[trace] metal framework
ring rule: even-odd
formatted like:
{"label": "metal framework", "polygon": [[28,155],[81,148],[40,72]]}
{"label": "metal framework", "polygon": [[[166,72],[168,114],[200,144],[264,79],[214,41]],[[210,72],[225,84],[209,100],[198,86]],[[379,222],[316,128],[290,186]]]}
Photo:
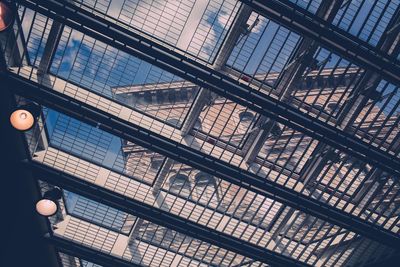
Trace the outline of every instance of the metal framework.
{"label": "metal framework", "polygon": [[272,1],[244,0],[243,2],[259,11],[266,16],[271,18],[296,31],[318,41],[322,45],[343,56],[363,67],[367,68],[379,73],[386,79],[400,85],[400,78],[398,74],[400,70],[399,62],[386,54],[346,32],[336,27],[317,16],[300,8],[296,8],[296,5],[287,0],[281,1],[276,0]]}
{"label": "metal framework", "polygon": [[109,190],[91,184],[82,180],[56,170],[52,170],[37,163],[29,162],[27,167],[32,170],[35,176],[50,183],[57,185],[66,190],[76,193],[107,205],[137,216],[142,218],[185,234],[249,257],[259,261],[271,264],[276,264],[280,266],[285,266],[292,264],[302,265],[301,263],[286,256],[254,245],[239,239],[201,225],[194,223],[162,210],[154,208],[144,203],[140,203],[134,200],[128,199]]}
{"label": "metal framework", "polygon": [[58,248],[62,252],[68,254],[68,255],[77,257],[81,259],[84,259],[93,263],[99,264],[103,266],[130,267],[141,266],[136,264],[119,259],[111,255],[97,251],[95,251],[82,245],[76,244],[72,242],[66,241],[65,239],[47,234],[44,238],[51,244]]}
{"label": "metal framework", "polygon": [[250,88],[227,76],[200,63],[188,58],[127,29],[114,24],[109,20],[105,19],[68,2],[38,1],[34,3],[27,1],[19,1],[29,7],[97,39],[136,56],[142,59],[195,83],[235,102],[253,110],[264,116],[272,118],[281,123],[300,131],[333,147],[350,154],[364,161],[369,162],[395,175],[400,175],[400,164],[397,158],[376,148],[372,145],[361,141],[350,134],[310,116],[305,115],[291,106]]}
{"label": "metal framework", "polygon": [[41,194],[57,186],[63,191],[57,214],[48,218],[50,233],[43,238],[56,247],[62,267],[93,266],[360,266],[396,257],[400,244],[400,87],[399,40],[400,2],[384,0],[364,1],[230,0],[186,1],[88,0],[14,0],[18,11],[13,26],[0,33],[0,80],[15,96],[16,103],[38,102],[42,109],[34,127],[22,135],[28,158],[20,165],[36,179]]}
{"label": "metal framework", "polygon": [[326,220],[372,239],[386,244],[395,248],[399,243],[400,239],[397,235],[374,224],[363,220],[355,216],[280,185],[262,178],[249,172],[233,166],[223,161],[202,153],[194,149],[175,142],[139,126],[132,125],[117,117],[100,110],[95,110],[89,105],[82,103],[62,94],[55,92],[51,92],[43,86],[26,80],[24,82],[20,77],[10,74],[2,79],[18,94],[31,99],[48,107],[52,108],[69,115],[95,125],[120,137],[163,154],[173,159],[216,176],[270,198],[277,199],[281,202],[318,218]]}

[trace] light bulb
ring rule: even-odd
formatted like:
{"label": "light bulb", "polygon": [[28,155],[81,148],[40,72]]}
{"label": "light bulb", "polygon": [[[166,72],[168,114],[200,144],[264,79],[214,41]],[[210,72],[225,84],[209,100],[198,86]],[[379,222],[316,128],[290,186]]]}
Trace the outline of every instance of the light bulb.
{"label": "light bulb", "polygon": [[23,112],[21,112],[19,116],[20,118],[20,119],[24,120],[27,119],[28,116],[27,113]]}
{"label": "light bulb", "polygon": [[48,199],[40,199],[36,204],[36,210],[40,215],[48,217],[53,215],[57,212],[58,208],[58,207],[55,201]]}
{"label": "light bulb", "polygon": [[18,109],[11,114],[10,119],[11,125],[16,129],[21,131],[25,131],[30,129],[34,124],[35,123],[35,119],[31,112],[28,111],[23,109]]}

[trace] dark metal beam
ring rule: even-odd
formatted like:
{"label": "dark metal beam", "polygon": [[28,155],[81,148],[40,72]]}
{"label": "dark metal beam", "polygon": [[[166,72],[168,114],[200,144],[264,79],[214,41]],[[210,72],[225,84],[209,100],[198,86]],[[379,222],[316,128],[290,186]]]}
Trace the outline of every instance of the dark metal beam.
{"label": "dark metal beam", "polygon": [[40,62],[38,69],[38,73],[39,75],[47,73],[49,71],[54,55],[55,52],[59,42],[64,28],[62,24],[61,23],[57,21],[53,21],[47,40],[45,46]]}
{"label": "dark metal beam", "polygon": [[135,56],[183,78],[253,110],[264,116],[272,118],[277,121],[351,155],[359,159],[380,167],[384,170],[400,177],[400,162],[397,158],[337,128],[301,112],[297,109],[285,103],[279,101],[263,93],[256,91],[234,79],[201,63],[186,57],[161,44],[148,39],[142,35],[111,22],[112,18],[105,19],[103,16],[99,16],[65,1],[46,0],[16,0],[24,5],[61,22],[96,39]]}
{"label": "dark metal beam", "polygon": [[398,61],[375,47],[317,16],[287,0],[239,0],[251,6],[255,10],[265,16],[274,20],[288,28],[294,31],[317,41],[324,47],[341,56],[357,64],[361,67],[372,70],[379,73],[382,77],[395,84],[400,85],[400,65]]}
{"label": "dark metal beam", "polygon": [[45,87],[41,85],[11,73],[2,73],[1,77],[2,83],[18,94],[77,119],[98,127],[103,130],[156,152],[230,182],[252,191],[268,198],[275,199],[284,204],[300,210],[311,215],[342,227],[376,241],[391,246],[400,246],[400,237],[392,232],[332,206],[310,198],[310,197],[252,173],[206,154],[198,150],[176,142],[142,127],[135,125],[108,113],[81,102],[73,98]]}
{"label": "dark metal beam", "polygon": [[142,267],[142,266],[116,257],[106,253],[99,251],[93,249],[71,241],[50,234],[46,234],[44,237],[47,242],[56,247],[59,251],[72,256],[89,261],[90,262],[106,267],[106,266],[121,267]]}
{"label": "dark metal beam", "polygon": [[[241,5],[238,12],[222,45],[215,59],[214,63],[212,67],[218,71],[223,71],[227,61],[234,48],[236,44],[239,39],[244,33],[246,29],[247,22],[252,12],[252,9],[245,5]],[[181,131],[181,135],[185,136],[190,132],[198,119],[205,105],[212,103],[215,97],[209,90],[202,88],[198,89],[200,90],[182,126]]]}
{"label": "dark metal beam", "polygon": [[266,249],[229,235],[196,223],[183,218],[166,211],[127,197],[111,190],[95,185],[94,184],[52,168],[33,161],[27,161],[22,164],[31,171],[36,178],[58,186],[64,189],[98,202],[149,221],[211,244],[262,262],[282,266],[290,266],[294,265],[309,266],[294,259]]}

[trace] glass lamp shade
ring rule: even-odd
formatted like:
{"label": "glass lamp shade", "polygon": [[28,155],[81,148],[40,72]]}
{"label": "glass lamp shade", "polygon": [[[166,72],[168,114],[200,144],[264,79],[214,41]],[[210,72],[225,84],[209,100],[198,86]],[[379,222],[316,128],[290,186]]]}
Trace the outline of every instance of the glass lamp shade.
{"label": "glass lamp shade", "polygon": [[56,214],[57,210],[58,210],[58,206],[56,202],[56,201],[49,199],[40,199],[36,204],[36,210],[40,215],[48,217],[53,215]]}
{"label": "glass lamp shade", "polygon": [[10,116],[10,121],[12,126],[16,129],[22,131],[26,131],[32,128],[35,123],[37,118],[40,114],[41,108],[38,104],[32,102],[25,105],[18,107]]}
{"label": "glass lamp shade", "polygon": [[2,1],[1,3],[0,1],[0,32],[6,30],[13,22],[15,13],[10,3]]}
{"label": "glass lamp shade", "polygon": [[10,119],[11,125],[16,129],[21,131],[25,131],[31,129],[35,122],[35,119],[33,115],[30,111],[23,109],[18,109],[11,114]]}
{"label": "glass lamp shade", "polygon": [[59,205],[57,201],[61,199],[62,195],[62,192],[60,188],[54,187],[54,188],[44,193],[44,194],[43,198],[36,203],[36,210],[40,215],[45,216],[47,217],[52,216],[57,212]]}

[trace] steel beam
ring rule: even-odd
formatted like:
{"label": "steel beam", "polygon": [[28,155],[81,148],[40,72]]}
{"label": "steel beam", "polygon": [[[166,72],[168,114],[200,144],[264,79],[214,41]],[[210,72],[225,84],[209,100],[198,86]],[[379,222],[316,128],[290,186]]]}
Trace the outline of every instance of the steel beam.
{"label": "steel beam", "polygon": [[296,108],[275,99],[263,93],[256,91],[234,79],[201,63],[182,55],[165,46],[151,40],[138,33],[113,23],[111,18],[105,19],[103,15],[101,16],[62,0],[58,1],[52,0],[16,0],[24,5],[63,23],[96,39],[135,56],[196,84],[228,99],[257,112],[261,115],[272,118],[279,122],[288,126],[295,130],[300,131],[312,137],[349,154],[359,159],[380,167],[384,170],[400,177],[400,163],[398,158],[375,147],[344,131],[301,112]]}
{"label": "steel beam", "polygon": [[90,262],[103,266],[124,267],[142,267],[142,266],[116,257],[106,253],[92,249],[74,242],[49,234],[46,234],[44,237],[47,242],[56,247],[59,251],[72,256],[89,261]]}
{"label": "steel beam", "polygon": [[[352,92],[353,97],[352,97],[346,102],[342,111],[338,116],[337,124],[346,131],[353,131],[353,124],[369,100],[368,94],[364,93],[366,88],[370,88],[375,89],[378,85],[380,81],[379,75],[369,70],[367,70],[360,82]],[[306,163],[300,174],[307,188],[313,192],[315,192],[317,184],[313,184],[323,168],[328,164],[328,159],[334,152],[333,150],[320,143]],[[355,194],[353,203],[357,203],[363,210],[371,197],[374,197],[374,193],[379,187],[379,178],[382,174],[382,172],[378,170],[369,178],[367,183],[363,183],[359,191]],[[397,57],[400,45],[399,38],[385,32],[376,47],[391,56]],[[400,21],[399,12],[400,14],[400,10],[399,8],[396,14],[388,25],[387,30]],[[328,151],[323,156],[321,152],[324,149]]]}
{"label": "steel beam", "polygon": [[400,237],[392,232],[332,206],[310,198],[310,197],[252,173],[206,154],[198,150],[176,142],[142,127],[130,123],[125,120],[58,92],[48,89],[44,86],[10,73],[6,74],[1,75],[3,84],[11,89],[16,93],[67,115],[95,126],[114,135],[137,144],[141,146],[203,171],[271,199],[275,199],[284,204],[300,210],[306,213],[364,236],[390,246],[400,246]]}
{"label": "steel beam", "polygon": [[57,21],[53,21],[47,40],[45,46],[42,57],[41,58],[38,69],[38,75],[42,75],[48,72],[50,68],[53,57],[58,45],[60,39],[64,28],[62,24],[61,23]]}
{"label": "steel beam", "polygon": [[[238,40],[243,33],[246,28],[246,24],[252,12],[251,8],[243,4],[240,7],[238,12],[222,45],[215,59],[214,63],[212,67],[218,71],[223,71],[226,63],[234,48]],[[188,134],[194,126],[196,121],[199,117],[205,105],[211,103],[215,97],[209,90],[204,88],[200,88],[197,97],[194,102],[181,129],[181,134],[184,136]]]}
{"label": "steel beam", "polygon": [[[292,58],[292,62],[288,64],[288,65],[281,75],[278,83],[274,91],[276,91],[278,95],[278,99],[281,101],[286,101],[290,96],[293,90],[303,76],[303,74],[307,67],[315,52],[318,48],[318,44],[311,38],[303,38],[295,54]],[[244,157],[246,162],[250,164],[255,160],[267,139],[271,131],[276,124],[272,119],[263,125],[258,127],[258,129],[250,134],[244,146]],[[317,16],[323,18],[329,22],[333,20],[343,1],[344,0],[323,0],[317,12]]]}
{"label": "steel beam", "polygon": [[289,266],[294,265],[309,266],[291,258],[255,245],[240,239],[199,224],[180,217],[163,210],[130,198],[105,188],[93,184],[73,176],[32,161],[26,161],[23,165],[32,172],[35,177],[92,200],[133,215],[192,237],[242,255],[265,263],[274,264],[281,266]]}
{"label": "steel beam", "polygon": [[376,72],[389,81],[400,86],[400,65],[398,61],[375,47],[317,16],[287,0],[239,0],[251,7],[258,12],[267,17],[304,36],[314,39],[324,47],[358,65],[362,67]]}

